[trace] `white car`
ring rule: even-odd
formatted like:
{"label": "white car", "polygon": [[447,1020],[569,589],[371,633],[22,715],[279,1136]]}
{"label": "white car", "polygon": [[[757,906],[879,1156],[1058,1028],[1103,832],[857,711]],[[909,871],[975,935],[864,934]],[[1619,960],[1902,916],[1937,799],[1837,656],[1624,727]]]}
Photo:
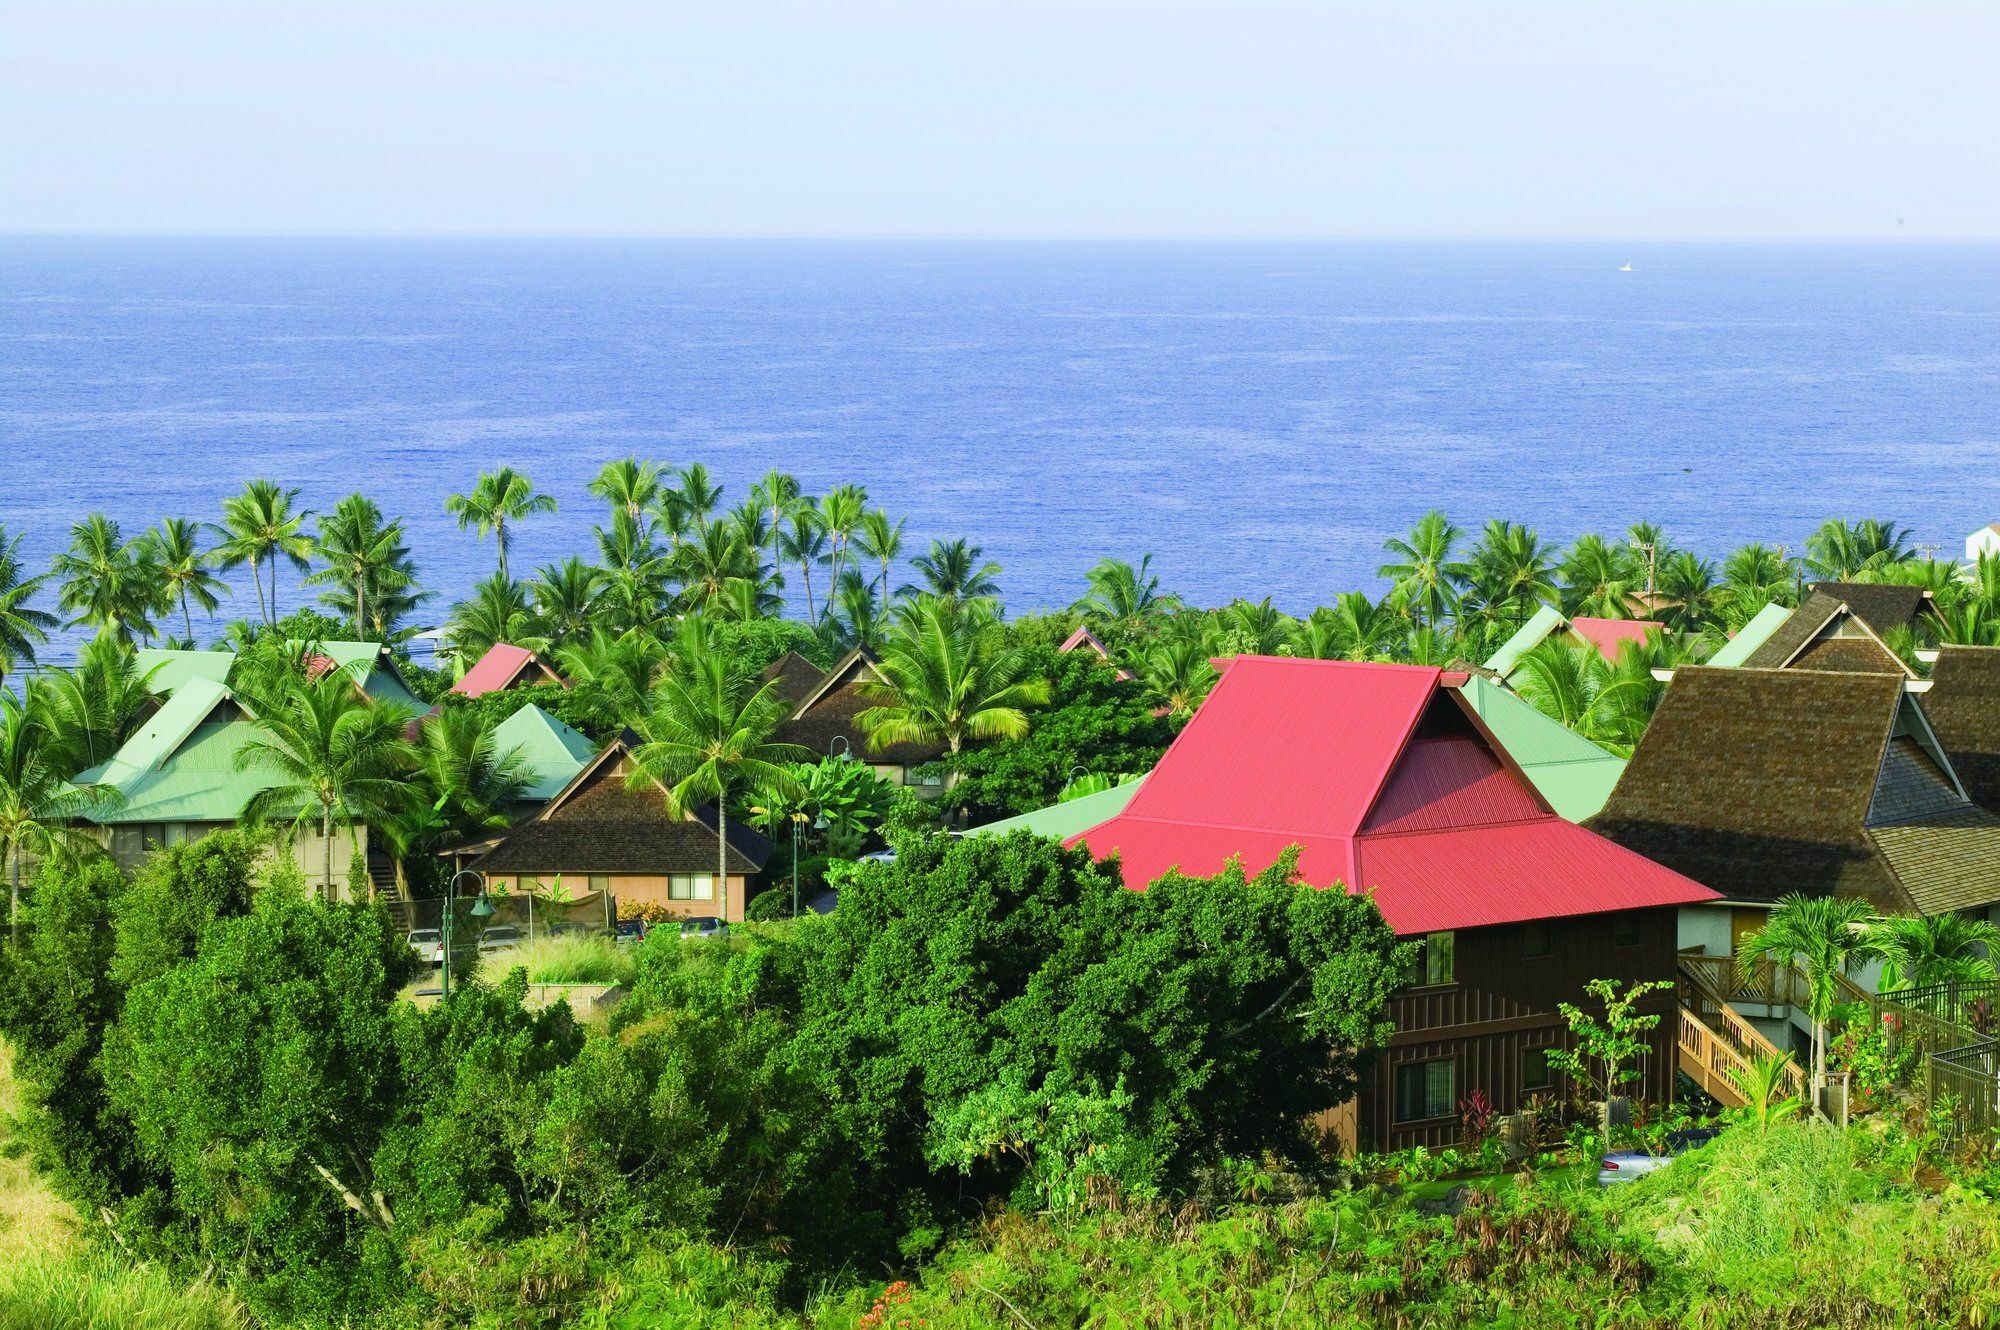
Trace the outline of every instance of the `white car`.
{"label": "white car", "polygon": [[507,924],[487,928],[481,935],[478,946],[481,952],[491,952],[518,945],[522,940],[520,929]]}
{"label": "white car", "polygon": [[409,946],[420,962],[434,966],[441,965],[443,958],[443,947],[441,931],[436,929],[417,929],[408,933],[406,941]]}

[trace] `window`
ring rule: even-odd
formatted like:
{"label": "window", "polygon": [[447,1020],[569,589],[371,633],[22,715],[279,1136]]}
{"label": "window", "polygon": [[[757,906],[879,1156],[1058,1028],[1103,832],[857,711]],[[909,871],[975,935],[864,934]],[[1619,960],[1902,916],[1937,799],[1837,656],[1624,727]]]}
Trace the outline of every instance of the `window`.
{"label": "window", "polygon": [[674,874],[669,877],[669,899],[705,901],[713,900],[713,876],[708,874]]}
{"label": "window", "polygon": [[1523,1049],[1520,1059],[1520,1082],[1522,1090],[1533,1090],[1551,1088],[1554,1082],[1554,1074],[1548,1060],[1549,1049],[1544,1048]]}
{"label": "window", "polygon": [[1628,911],[1614,916],[1614,946],[1623,948],[1639,945],[1643,939],[1643,917],[1639,912]]}
{"label": "window", "polygon": [[610,876],[606,874],[589,874],[588,879],[588,886],[590,891],[596,893],[607,893],[610,889]]}
{"label": "window", "polygon": [[1395,1117],[1398,1122],[1412,1122],[1451,1116],[1455,1110],[1455,1063],[1449,1058],[1402,1064],[1395,1069]]}
{"label": "window", "polygon": [[918,770],[915,779],[915,784],[920,787],[936,788],[942,786],[944,782],[944,774],[942,770],[933,766]]}
{"label": "window", "polygon": [[1411,986],[1418,987],[1449,985],[1455,982],[1454,934],[1448,931],[1428,933],[1418,942],[1418,951],[1412,962],[1408,981]]}
{"label": "window", "polygon": [[1524,957],[1531,959],[1546,958],[1554,954],[1554,929],[1548,920],[1534,920],[1524,924]]}

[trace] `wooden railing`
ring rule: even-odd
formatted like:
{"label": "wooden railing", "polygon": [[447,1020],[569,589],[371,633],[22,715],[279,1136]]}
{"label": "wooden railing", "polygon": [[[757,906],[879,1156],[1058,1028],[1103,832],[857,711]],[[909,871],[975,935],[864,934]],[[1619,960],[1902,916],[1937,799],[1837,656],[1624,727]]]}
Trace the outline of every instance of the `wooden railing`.
{"label": "wooden railing", "polygon": [[[1780,1056],[1782,1052],[1732,1007],[1730,999],[1787,1006],[1794,996],[1803,996],[1800,983],[1786,967],[1762,967],[1743,977],[1730,959],[1685,955],[1680,958],[1682,981],[1679,1048],[1683,1068],[1709,1096],[1731,1106],[1740,1106],[1745,1100],[1727,1074],[1733,1069],[1746,1069],[1759,1058]],[[1786,1093],[1804,1099],[1808,1090],[1805,1072],[1793,1061],[1788,1061],[1784,1084]],[[1736,980],[1735,992],[1726,986]]]}
{"label": "wooden railing", "polygon": [[[1753,1059],[1744,1052],[1745,1041],[1738,1035],[1732,1037],[1716,1030],[1684,1006],[1679,1012],[1678,1046],[1681,1066],[1705,1093],[1726,1106],[1737,1107],[1745,1103],[1745,1096],[1731,1077],[1731,1071],[1748,1070]],[[1805,1099],[1807,1089],[1804,1073],[1795,1062],[1787,1061],[1782,1089],[1788,1096]]]}
{"label": "wooden railing", "polygon": [[[1682,974],[1723,1003],[1797,1007],[1803,1009],[1809,1006],[1809,986],[1803,973],[1792,967],[1768,962],[1755,963],[1746,975],[1735,959],[1683,951],[1678,958]],[[1843,973],[1835,976],[1838,1001],[1872,1003],[1874,997]]]}

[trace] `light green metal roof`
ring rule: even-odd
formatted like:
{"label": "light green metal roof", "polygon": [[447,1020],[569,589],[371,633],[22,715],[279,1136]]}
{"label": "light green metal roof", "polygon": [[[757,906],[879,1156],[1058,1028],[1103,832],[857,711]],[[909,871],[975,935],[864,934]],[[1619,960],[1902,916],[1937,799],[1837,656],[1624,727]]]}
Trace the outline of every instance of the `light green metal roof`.
{"label": "light green metal roof", "polygon": [[199,651],[141,648],[136,653],[138,667],[153,692],[162,695],[172,693],[191,678],[202,678],[218,683],[225,683],[236,656],[232,651]]}
{"label": "light green metal roof", "polygon": [[1578,823],[1600,811],[1625,768],[1625,760],[1611,754],[1542,712],[1501,685],[1476,674],[1457,688],[1492,734],[1559,816]]}
{"label": "light green metal roof", "polygon": [[523,797],[544,802],[556,796],[597,753],[597,748],[584,735],[534,704],[524,706],[494,729],[495,752],[501,754],[517,752],[530,770],[530,783]]}
{"label": "light green metal roof", "polygon": [[1564,616],[1554,607],[1542,605],[1523,626],[1487,660],[1484,667],[1504,678],[1511,673],[1522,657],[1565,623]]}
{"label": "light green metal roof", "polygon": [[109,761],[78,775],[77,782],[112,785],[125,797],[121,806],[92,816],[98,823],[230,822],[238,819],[255,793],[283,782],[275,771],[266,769],[236,770],[236,756],[260,729],[237,713],[233,719],[214,718],[218,705],[232,700],[227,688],[211,679],[191,676]]}
{"label": "light green metal roof", "polygon": [[1144,783],[1144,776],[1115,787],[968,830],[966,835],[1002,835],[1022,830],[1061,841],[1096,826],[1122,812]]}
{"label": "light green metal roof", "polygon": [[1704,663],[1708,665],[1727,668],[1740,667],[1748,657],[1765,644],[1793,613],[1791,609],[1775,604],[1768,604]]}

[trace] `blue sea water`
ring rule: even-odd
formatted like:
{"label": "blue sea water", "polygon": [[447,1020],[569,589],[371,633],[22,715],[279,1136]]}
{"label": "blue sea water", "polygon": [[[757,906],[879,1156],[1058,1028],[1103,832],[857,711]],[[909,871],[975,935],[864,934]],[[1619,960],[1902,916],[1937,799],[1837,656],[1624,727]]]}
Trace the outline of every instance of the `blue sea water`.
{"label": "blue sea water", "polygon": [[525,469],[562,507],[519,530],[516,571],[590,546],[587,480],[605,460],[628,453],[711,466],[732,500],[769,467],[791,469],[812,490],[852,480],[909,523],[914,543],[963,534],[1000,562],[1011,605],[1067,604],[1098,556],[1152,553],[1168,585],[1202,604],[1247,594],[1301,610],[1352,587],[1376,588],[1381,541],[1435,506],[1470,528],[1492,515],[1527,521],[1555,540],[1648,518],[1709,555],[1754,538],[1795,547],[1824,516],[1889,515],[1947,554],[2000,510],[2000,246],[1971,244],[1443,243],[884,243],[0,237],[0,522],[42,562],[83,512],[103,509],[136,530],[165,512],[210,519],[247,477],[271,475],[320,508],[359,487],[407,518],[425,581],[451,597],[491,570],[494,553],[444,516],[444,497],[501,461]]}

